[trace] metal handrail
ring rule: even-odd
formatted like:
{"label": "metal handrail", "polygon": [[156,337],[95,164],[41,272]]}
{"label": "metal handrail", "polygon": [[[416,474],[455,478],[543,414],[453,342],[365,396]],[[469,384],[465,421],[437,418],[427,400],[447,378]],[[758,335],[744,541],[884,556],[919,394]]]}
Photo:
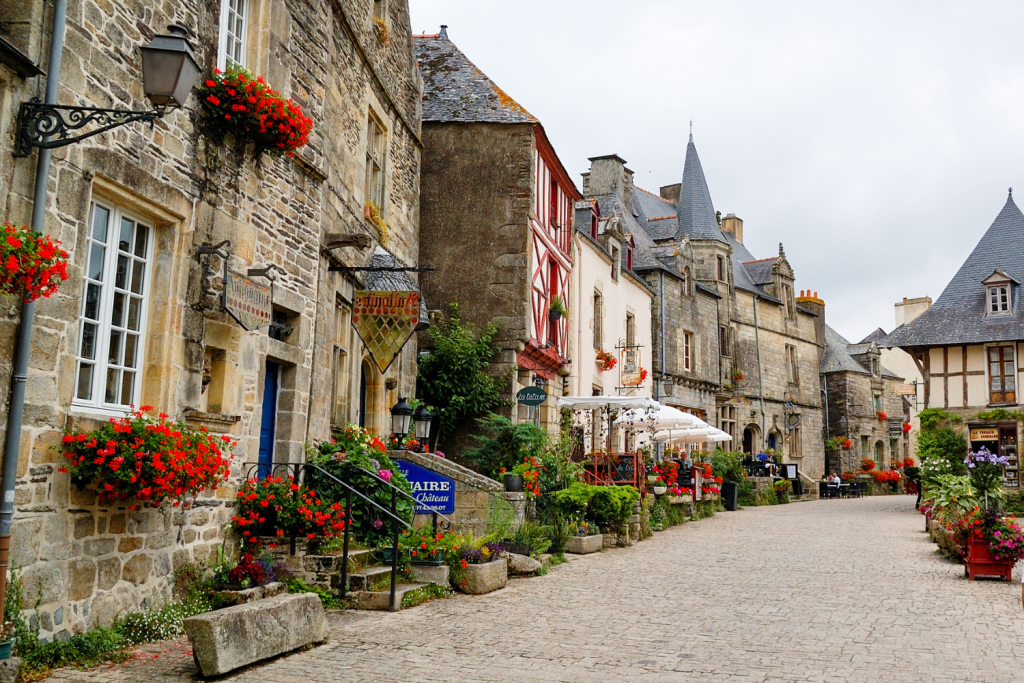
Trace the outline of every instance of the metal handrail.
{"label": "metal handrail", "polygon": [[[378,481],[384,484],[400,495],[418,505],[419,503],[413,496],[390,482],[382,478],[376,473],[366,469],[365,472]],[[454,523],[450,518],[435,510],[430,506],[425,505],[423,506],[431,509],[431,513],[434,517],[435,533],[438,525],[437,517],[443,518],[446,523],[442,528],[450,529]]]}
{"label": "metal handrail", "polygon": [[[319,466],[311,463],[290,463],[273,462],[250,464],[248,479],[253,479],[252,473],[255,469],[257,476],[264,469],[268,475],[280,468],[293,469],[295,474],[292,480],[296,482],[300,481],[304,472],[311,469],[342,486],[345,491],[345,506],[346,522],[343,533],[341,599],[345,599],[348,588],[349,522],[351,517],[353,493],[390,518],[392,529],[392,554],[390,584],[390,608],[393,612],[396,607],[396,593],[399,547],[399,529],[401,525],[411,530],[412,526],[397,515],[395,492],[405,493],[371,472],[369,472],[375,479],[390,486],[391,496],[390,510],[382,506],[357,490],[352,486]],[[296,548],[296,538],[293,531],[290,541],[290,553],[294,556]],[[435,532],[437,524],[435,515]]]}

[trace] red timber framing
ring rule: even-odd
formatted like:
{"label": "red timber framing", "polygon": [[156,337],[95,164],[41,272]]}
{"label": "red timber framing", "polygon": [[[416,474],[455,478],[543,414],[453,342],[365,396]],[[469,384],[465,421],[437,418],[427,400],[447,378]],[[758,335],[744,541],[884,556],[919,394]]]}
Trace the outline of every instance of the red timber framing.
{"label": "red timber framing", "polygon": [[568,320],[566,316],[553,321],[548,317],[553,297],[558,296],[566,307],[571,300],[569,288],[572,265],[571,240],[573,206],[582,196],[570,179],[547,138],[540,124],[533,127],[537,152],[536,161],[536,177],[531,220],[531,313],[530,338],[519,359],[520,366],[551,380],[563,365],[568,353]]}

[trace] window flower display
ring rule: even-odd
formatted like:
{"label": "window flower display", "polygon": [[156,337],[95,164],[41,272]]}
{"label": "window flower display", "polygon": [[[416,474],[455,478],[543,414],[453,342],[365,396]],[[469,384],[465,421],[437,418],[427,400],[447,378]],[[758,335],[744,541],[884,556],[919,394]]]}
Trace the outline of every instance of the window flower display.
{"label": "window flower display", "polygon": [[23,296],[26,302],[48,297],[57,292],[61,283],[68,279],[67,266],[68,253],[60,248],[61,243],[26,226],[17,226],[5,221],[3,225],[4,233],[0,242],[0,294],[17,294]]}

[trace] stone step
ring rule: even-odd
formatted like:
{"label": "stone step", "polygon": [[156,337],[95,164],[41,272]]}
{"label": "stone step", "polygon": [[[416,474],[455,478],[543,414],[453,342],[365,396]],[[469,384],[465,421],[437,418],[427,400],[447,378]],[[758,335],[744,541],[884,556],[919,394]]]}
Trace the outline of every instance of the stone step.
{"label": "stone step", "polygon": [[[382,591],[361,591],[350,593],[349,598],[353,607],[357,609],[368,610],[390,610],[390,589]],[[395,600],[395,610],[400,609],[403,597],[409,592],[427,585],[423,583],[400,583],[396,585]]]}
{"label": "stone step", "polygon": [[[390,581],[391,566],[372,566],[360,568],[362,569],[349,575],[349,591],[354,592],[365,591],[369,588],[374,587],[374,584],[384,581]],[[333,579],[340,582],[340,573],[334,575]]]}

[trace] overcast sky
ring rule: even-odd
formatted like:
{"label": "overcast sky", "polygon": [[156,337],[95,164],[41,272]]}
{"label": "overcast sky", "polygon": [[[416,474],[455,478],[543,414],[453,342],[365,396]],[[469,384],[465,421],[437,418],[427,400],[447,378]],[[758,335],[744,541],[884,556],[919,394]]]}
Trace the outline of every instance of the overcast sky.
{"label": "overcast sky", "polygon": [[716,209],[744,218],[746,244],[758,259],[776,255],[780,240],[797,275],[796,290],[812,289],[825,300],[827,322],[854,343],[877,327],[893,330],[893,304],[904,297],[938,296],[1004,204],[1008,187],[1024,188],[1024,2],[752,2],[653,0],[411,0],[413,32],[435,33],[444,22],[452,40],[487,75],[542,122],[558,154],[578,185],[588,157],[615,153],[626,159],[638,185],[654,192],[681,179],[689,121]]}

